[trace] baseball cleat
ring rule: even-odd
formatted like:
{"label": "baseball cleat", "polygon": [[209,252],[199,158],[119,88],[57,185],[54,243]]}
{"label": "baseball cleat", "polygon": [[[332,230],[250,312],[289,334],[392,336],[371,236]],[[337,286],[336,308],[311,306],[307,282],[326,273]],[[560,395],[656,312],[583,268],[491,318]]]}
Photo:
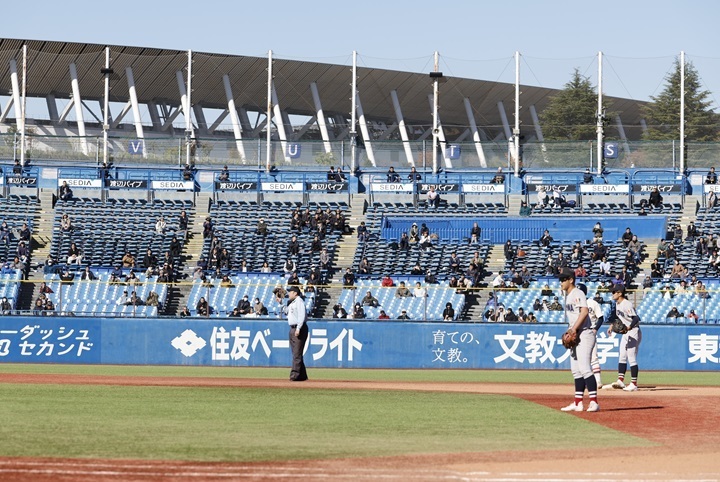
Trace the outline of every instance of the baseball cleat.
{"label": "baseball cleat", "polygon": [[600,410],[599,404],[597,402],[593,401],[591,401],[588,407],[587,411],[590,412],[596,412]]}
{"label": "baseball cleat", "polygon": [[562,411],[568,412],[569,411],[573,411],[582,412],[584,407],[582,402],[578,403],[580,404],[575,404],[574,402],[569,405],[560,409]]}
{"label": "baseball cleat", "polygon": [[616,389],[624,389],[626,386],[622,380],[617,380],[616,382],[612,383],[612,385],[611,386]]}
{"label": "baseball cleat", "polygon": [[623,388],[624,391],[628,391],[630,392],[639,390],[636,384],[632,383]]}

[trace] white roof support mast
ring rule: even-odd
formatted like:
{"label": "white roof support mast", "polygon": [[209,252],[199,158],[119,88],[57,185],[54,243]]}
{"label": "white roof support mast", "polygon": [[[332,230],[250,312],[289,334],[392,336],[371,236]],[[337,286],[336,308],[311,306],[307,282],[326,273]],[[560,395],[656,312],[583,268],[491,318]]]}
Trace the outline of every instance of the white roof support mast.
{"label": "white roof support mast", "polygon": [[597,133],[597,175],[602,175],[603,170],[604,146],[604,124],[605,114],[603,106],[603,93],[602,82],[603,78],[602,73],[602,53],[601,50],[598,54],[598,94],[597,117],[597,125],[596,129]]}
{"label": "white roof support mast", "polygon": [[223,76],[223,83],[228,104],[228,110],[230,117],[237,148],[242,164],[245,164],[246,160],[246,155],[242,138],[242,130],[230,82],[229,76],[227,74]]}
{"label": "white roof support mast", "polygon": [[410,144],[406,126],[399,101],[396,90],[391,90],[391,97],[395,112],[398,124],[398,128],[400,133],[406,158],[409,165],[414,166],[415,164]]}
{"label": "white roof support mast", "polygon": [[515,53],[515,66],[516,70],[515,87],[515,122],[513,132],[513,147],[514,167],[515,177],[520,175],[520,116],[520,54],[517,50]]}
{"label": "white roof support mast", "polygon": [[685,132],[685,55],[684,51],[681,51],[680,56],[680,129],[680,176],[685,172],[686,165],[685,160],[686,145]]}
{"label": "white roof support mast", "polygon": [[470,101],[466,96],[463,101],[471,130],[473,137],[473,141],[478,155],[479,161],[481,167],[485,168],[487,167],[487,163],[483,148],[481,143],[480,134],[476,122]]}
{"label": "white roof support mast", "polygon": [[325,151],[328,155],[332,153],[332,149],[331,145],[325,117],[316,82],[311,82],[310,87],[316,111],[316,118],[318,126],[319,127]]}
{"label": "white roof support mast", "polygon": [[[141,120],[140,112],[140,108],[136,91],[135,82],[132,69],[131,67],[126,67],[126,75],[128,84],[130,100],[130,106],[132,110],[137,138],[144,141],[144,132]],[[114,125],[117,125],[127,111],[124,108],[122,113],[114,120]],[[147,156],[146,150],[143,148],[143,157]]]}

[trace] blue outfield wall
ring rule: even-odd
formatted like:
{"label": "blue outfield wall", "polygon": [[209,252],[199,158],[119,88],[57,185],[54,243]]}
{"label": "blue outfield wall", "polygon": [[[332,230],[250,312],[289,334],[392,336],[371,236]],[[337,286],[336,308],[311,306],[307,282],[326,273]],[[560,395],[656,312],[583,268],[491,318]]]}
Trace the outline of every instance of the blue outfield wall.
{"label": "blue outfield wall", "polygon": [[[230,366],[263,366],[286,367],[290,361],[287,323],[275,320],[214,319],[110,319],[61,317],[36,318],[28,317],[5,317],[0,328],[0,362],[17,363],[119,364]],[[560,337],[566,326],[553,325],[383,322],[355,322],[311,321],[305,360],[309,367],[374,368],[533,369],[569,369],[568,351],[561,346]],[[690,326],[644,326],[640,353],[640,365],[642,370],[690,370],[707,371],[720,369],[719,351],[720,325],[694,325]],[[599,357],[606,370],[616,370],[619,336],[608,337],[603,333],[599,338]]]}

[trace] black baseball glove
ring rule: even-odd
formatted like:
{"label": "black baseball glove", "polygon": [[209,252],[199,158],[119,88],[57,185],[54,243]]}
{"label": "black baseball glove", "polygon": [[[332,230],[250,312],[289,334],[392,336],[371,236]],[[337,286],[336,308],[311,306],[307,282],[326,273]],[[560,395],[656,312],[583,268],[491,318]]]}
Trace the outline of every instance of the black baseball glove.
{"label": "black baseball glove", "polygon": [[625,334],[628,330],[626,325],[619,319],[615,319],[612,323],[611,326],[611,330],[616,333],[621,334]]}

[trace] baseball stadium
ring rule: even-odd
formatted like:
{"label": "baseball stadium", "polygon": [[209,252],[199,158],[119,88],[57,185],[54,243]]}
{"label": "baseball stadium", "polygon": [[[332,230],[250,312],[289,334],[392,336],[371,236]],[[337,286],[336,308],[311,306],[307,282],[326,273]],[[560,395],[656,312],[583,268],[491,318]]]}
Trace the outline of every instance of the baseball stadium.
{"label": "baseball stadium", "polygon": [[[522,82],[520,52],[508,62],[516,83],[451,76],[437,52],[424,73],[360,66],[355,53],[343,64],[235,55],[145,47],[0,38],[0,337],[0,480],[37,481],[280,480],[719,480],[720,427],[720,255],[717,162],[720,119],[705,101],[696,71],[682,52],[668,67],[667,92],[646,101],[602,95],[604,56],[598,52],[592,76],[579,72],[566,86],[540,87]],[[658,115],[661,102],[670,98],[671,114]]]}

